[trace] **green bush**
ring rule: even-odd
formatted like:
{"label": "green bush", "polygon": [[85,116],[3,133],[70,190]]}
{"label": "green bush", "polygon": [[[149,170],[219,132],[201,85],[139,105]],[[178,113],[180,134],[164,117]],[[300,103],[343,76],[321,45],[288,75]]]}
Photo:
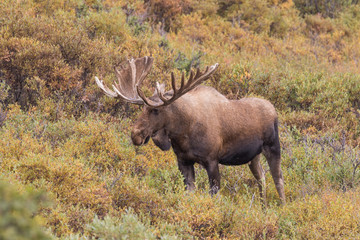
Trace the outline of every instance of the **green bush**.
{"label": "green bush", "polygon": [[98,239],[98,238],[103,239],[157,239],[150,226],[150,222],[143,223],[131,208],[122,215],[120,219],[112,217],[106,217],[102,220],[96,217],[94,218],[92,223],[91,223],[86,226],[87,230],[92,237]]}
{"label": "green bush", "polygon": [[21,194],[15,190],[15,187],[8,184],[1,180],[0,185],[0,238],[5,240],[9,239],[40,239],[52,239],[43,229],[40,224],[40,219],[36,217],[39,209],[39,204],[44,205],[46,198],[44,194],[29,190],[28,190]]}

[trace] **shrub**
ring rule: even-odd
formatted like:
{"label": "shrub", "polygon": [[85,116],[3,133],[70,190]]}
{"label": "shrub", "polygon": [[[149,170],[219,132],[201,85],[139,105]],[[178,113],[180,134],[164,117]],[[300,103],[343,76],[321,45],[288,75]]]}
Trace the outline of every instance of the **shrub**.
{"label": "shrub", "polygon": [[330,191],[319,194],[319,196],[310,196],[289,204],[284,208],[279,220],[279,233],[276,237],[286,239],[295,237],[298,238],[325,239],[323,238],[341,238],[346,235],[350,238],[355,238],[359,235],[359,231],[355,226],[357,211],[354,207],[356,203],[354,200],[354,195],[357,192],[350,192],[346,194],[341,194],[341,196]]}
{"label": "shrub", "polygon": [[334,31],[334,28],[330,20],[324,18],[320,16],[322,15],[308,15],[305,19],[306,26],[310,33],[315,34],[324,33],[328,33]]}
{"label": "shrub", "polygon": [[294,0],[295,5],[302,15],[311,14],[319,14],[324,15],[324,16],[333,18],[339,15],[341,12],[352,4],[357,4],[357,2],[355,1],[326,1],[322,0],[318,1],[298,0]]}
{"label": "shrub", "polygon": [[86,226],[88,232],[93,238],[110,239],[157,239],[152,231],[154,230],[150,226],[150,222],[142,223],[138,216],[134,212],[131,208],[123,214],[120,219],[108,216],[101,220],[95,216],[92,223],[91,223]]}
{"label": "shrub", "polygon": [[169,0],[150,0],[146,1],[147,6],[147,12],[152,22],[155,24],[161,23],[164,30],[168,32],[171,30],[176,31],[178,26],[178,19],[180,15],[188,13],[191,11],[190,6],[190,1],[186,0],[181,1]]}
{"label": "shrub", "polygon": [[37,213],[40,203],[43,203],[47,200],[44,194],[30,190],[30,189],[21,194],[15,189],[15,187],[5,183],[2,178],[0,182],[0,213],[1,217],[0,222],[0,239],[7,239],[52,239],[41,227]]}

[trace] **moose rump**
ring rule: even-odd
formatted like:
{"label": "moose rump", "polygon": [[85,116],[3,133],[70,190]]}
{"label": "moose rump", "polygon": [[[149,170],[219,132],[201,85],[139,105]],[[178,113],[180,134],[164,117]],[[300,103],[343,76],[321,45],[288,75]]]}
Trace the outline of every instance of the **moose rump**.
{"label": "moose rump", "polygon": [[223,145],[219,155],[219,163],[226,165],[240,165],[248,163],[259,154],[263,152],[264,146],[275,145],[280,148],[279,143],[277,125],[277,116],[274,108],[268,101],[256,98],[243,98],[243,99],[230,102],[234,106],[226,111],[229,113],[225,115],[221,121],[227,125],[222,125],[223,131]]}

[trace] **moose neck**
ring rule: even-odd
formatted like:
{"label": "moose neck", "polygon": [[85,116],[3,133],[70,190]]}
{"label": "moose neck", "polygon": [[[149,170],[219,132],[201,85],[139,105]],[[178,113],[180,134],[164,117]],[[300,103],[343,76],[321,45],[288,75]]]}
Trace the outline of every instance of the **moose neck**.
{"label": "moose neck", "polygon": [[165,128],[168,133],[170,139],[174,139],[180,137],[181,137],[186,133],[187,133],[190,126],[191,118],[187,117],[189,116],[189,112],[184,104],[180,104],[182,103],[181,99],[178,99],[177,101],[167,107],[165,116],[167,120],[167,125],[166,123]]}

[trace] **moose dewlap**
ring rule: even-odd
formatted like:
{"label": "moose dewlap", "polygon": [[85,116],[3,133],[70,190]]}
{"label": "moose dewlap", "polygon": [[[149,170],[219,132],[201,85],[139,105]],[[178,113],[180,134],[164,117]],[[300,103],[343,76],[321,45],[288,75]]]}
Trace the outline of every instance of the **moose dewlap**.
{"label": "moose dewlap", "polygon": [[206,169],[209,179],[211,195],[217,193],[220,187],[219,164],[228,165],[235,165],[248,164],[252,173],[257,180],[262,201],[266,204],[265,189],[265,176],[260,161],[260,154],[264,154],[269,165],[271,174],[282,202],[285,202],[284,185],[281,168],[281,161],[278,128],[278,118],[274,106],[266,100],[255,98],[243,98],[239,100],[230,100],[211,87],[199,85],[204,81],[211,77],[218,67],[218,63],[209,67],[202,73],[198,68],[195,74],[191,71],[189,79],[185,82],[183,73],[182,75],[180,87],[176,87],[174,73],[171,74],[172,91],[165,91],[165,86],[157,83],[155,94],[151,97],[147,98],[141,90],[141,84],[151,69],[154,58],[148,57],[129,60],[118,69],[115,69],[118,81],[114,83],[112,90],[105,86],[102,81],[95,77],[97,84],[108,96],[121,99],[134,104],[144,105],[143,111],[133,126],[131,137],[134,145],[146,144],[151,137],[155,144],[162,150],[168,150],[172,147],[177,157],[179,169],[183,175],[187,189],[193,190],[195,180],[194,163],[200,164]]}

